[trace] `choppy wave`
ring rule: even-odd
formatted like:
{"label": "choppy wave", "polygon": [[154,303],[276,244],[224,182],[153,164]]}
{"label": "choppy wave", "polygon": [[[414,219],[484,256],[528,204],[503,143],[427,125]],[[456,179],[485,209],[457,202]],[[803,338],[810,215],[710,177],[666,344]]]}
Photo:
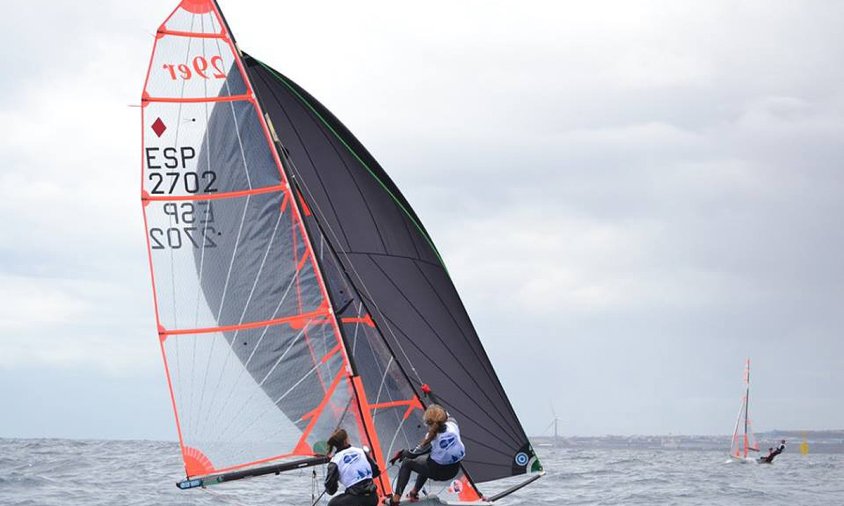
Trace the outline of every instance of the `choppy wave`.
{"label": "choppy wave", "polygon": [[[773,465],[725,465],[723,452],[697,451],[692,452],[640,450],[579,450],[542,448],[539,453],[548,474],[531,486],[503,500],[502,505],[637,504],[751,505],[758,504],[844,504],[844,456],[783,454]],[[123,441],[27,440],[0,439],[0,504],[17,506],[102,505],[311,505],[313,495],[321,492],[322,469],[318,468],[236,482],[202,490],[180,491],[175,486],[183,471],[177,445],[169,442]],[[493,483],[481,488],[491,494],[504,488],[507,484]]]}

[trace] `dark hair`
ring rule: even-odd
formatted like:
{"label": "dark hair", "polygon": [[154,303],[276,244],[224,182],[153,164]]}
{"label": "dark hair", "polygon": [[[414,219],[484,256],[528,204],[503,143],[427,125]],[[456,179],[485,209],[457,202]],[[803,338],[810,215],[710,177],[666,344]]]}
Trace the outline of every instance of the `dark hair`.
{"label": "dark hair", "polygon": [[336,429],[328,440],[327,444],[329,448],[328,451],[336,450],[344,448],[349,435],[347,433],[344,429]]}

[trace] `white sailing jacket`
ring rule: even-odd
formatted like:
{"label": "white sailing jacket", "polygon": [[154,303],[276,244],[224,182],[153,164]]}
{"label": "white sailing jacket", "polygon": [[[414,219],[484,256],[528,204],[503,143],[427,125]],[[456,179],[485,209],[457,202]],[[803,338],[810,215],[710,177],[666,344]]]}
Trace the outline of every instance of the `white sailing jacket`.
{"label": "white sailing jacket", "polygon": [[465,448],[460,437],[459,427],[453,418],[449,418],[446,422],[445,427],[445,431],[437,434],[431,444],[431,459],[438,464],[445,465],[453,464],[462,461],[465,456]]}
{"label": "white sailing jacket", "polygon": [[343,486],[347,488],[366,479],[373,479],[373,472],[365,453],[359,448],[353,447],[350,447],[338,452],[331,458],[331,462],[337,466],[339,474],[339,481]]}

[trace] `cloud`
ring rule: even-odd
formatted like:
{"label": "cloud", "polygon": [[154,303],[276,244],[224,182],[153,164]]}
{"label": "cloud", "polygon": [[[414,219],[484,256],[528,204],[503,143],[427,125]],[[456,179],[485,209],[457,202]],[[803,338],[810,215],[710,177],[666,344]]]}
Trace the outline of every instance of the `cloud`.
{"label": "cloud", "polygon": [[136,317],[127,316],[132,313],[115,308],[114,302],[133,300],[129,287],[119,288],[108,282],[85,279],[60,279],[45,277],[2,276],[0,280],[0,342],[0,368],[11,369],[28,366],[68,369],[76,367],[90,367],[111,375],[131,375],[153,366],[160,360],[155,349],[155,335],[150,332],[152,325],[145,325]]}
{"label": "cloud", "polygon": [[[0,154],[4,166],[0,176],[0,237],[2,321],[0,328],[0,367],[85,367],[110,374],[131,374],[160,362],[157,355],[139,201],[138,110],[126,106],[137,102],[144,70],[125,56],[150,50],[151,42],[139,26],[130,34],[118,30],[126,16],[137,15],[137,9],[108,5],[88,11],[105,15],[120,10],[109,25],[96,15],[81,18],[76,14],[85,7],[77,5],[72,10],[59,6],[45,13],[37,30],[28,21],[34,13],[26,6],[3,19],[9,35],[28,51],[29,60],[0,81],[14,92],[3,95],[0,117]],[[43,33],[64,33],[73,43],[58,45],[43,40]]]}
{"label": "cloud", "polygon": [[[417,10],[395,2],[269,5],[247,0],[223,4],[241,47],[287,74],[329,107],[377,157],[411,202],[438,245],[499,374],[530,431],[547,426],[547,401],[536,384],[552,385],[556,408],[573,432],[724,431],[716,414],[702,421],[699,406],[732,419],[743,356],[753,353],[767,386],[760,403],[760,427],[844,423],[839,394],[826,385],[840,384],[840,327],[842,216],[844,111],[842,3],[716,2],[693,4],[672,1],[563,3],[549,2],[435,2]],[[139,111],[127,106],[138,102],[154,32],[175,2],[94,2],[14,9],[0,23],[9,41],[0,51],[8,71],[0,80],[0,282],[0,367],[86,368],[95,377],[160,371],[139,198]],[[528,335],[530,345],[513,347],[513,336]],[[821,399],[799,404],[799,397],[811,390]],[[809,415],[824,401],[828,407],[820,418]],[[777,408],[764,408],[765,394]],[[791,401],[807,410],[787,410]]]}
{"label": "cloud", "polygon": [[41,283],[40,286],[28,278],[19,278],[3,277],[0,283],[0,296],[5,302],[0,308],[0,332],[7,333],[17,332],[37,326],[54,326],[69,322],[83,313],[84,305],[71,294],[58,288],[52,283]]}

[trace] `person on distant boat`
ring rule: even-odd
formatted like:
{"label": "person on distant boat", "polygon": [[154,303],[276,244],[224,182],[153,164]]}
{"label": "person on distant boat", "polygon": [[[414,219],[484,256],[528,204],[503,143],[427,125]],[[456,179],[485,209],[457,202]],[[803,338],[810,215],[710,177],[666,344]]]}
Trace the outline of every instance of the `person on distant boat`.
{"label": "person on distant boat", "polygon": [[775,457],[780,454],[786,449],[785,440],[781,440],[780,444],[778,445],[776,449],[772,448],[769,448],[769,454],[766,456],[759,459],[764,463],[772,463]]}
{"label": "person on distant boat", "polygon": [[402,460],[397,482],[393,495],[389,500],[388,505],[397,505],[410,478],[411,472],[417,472],[417,478],[414,487],[409,493],[410,501],[416,501],[423,486],[429,478],[440,481],[452,480],[457,475],[460,469],[460,463],[465,456],[465,447],[461,440],[459,428],[455,419],[449,415],[441,405],[433,404],[426,409],[424,416],[424,422],[428,428],[425,436],[417,447],[412,450],[400,450],[390,461],[391,465],[397,461]]}
{"label": "person on distant boat", "polygon": [[328,440],[329,452],[333,449],[334,453],[329,463],[324,485],[326,493],[333,495],[337,492],[338,482],[345,487],[345,492],[329,500],[329,506],[376,506],[378,502],[378,492],[373,480],[381,474],[377,464],[367,451],[350,445],[347,432],[343,429],[337,429]]}

